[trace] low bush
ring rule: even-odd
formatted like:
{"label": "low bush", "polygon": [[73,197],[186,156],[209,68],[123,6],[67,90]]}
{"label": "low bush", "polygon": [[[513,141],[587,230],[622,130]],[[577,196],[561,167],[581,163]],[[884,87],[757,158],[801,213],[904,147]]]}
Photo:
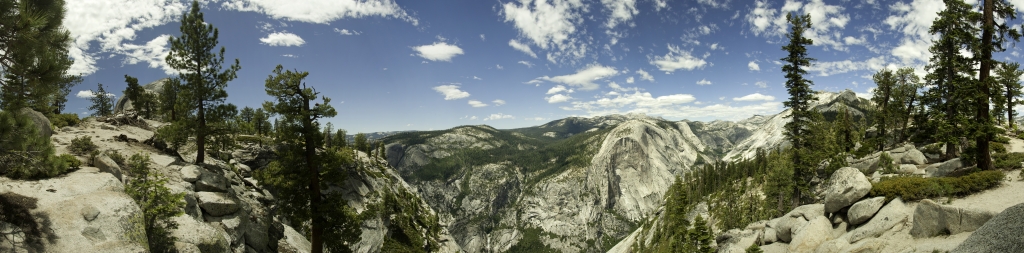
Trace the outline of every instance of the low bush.
{"label": "low bush", "polygon": [[68,149],[71,153],[79,155],[85,155],[97,150],[98,146],[93,143],[90,136],[80,136],[72,139],[71,143],[68,147]]}
{"label": "low bush", "polygon": [[1005,144],[1009,144],[1010,142],[1010,138],[1002,135],[998,135],[991,141]]}
{"label": "low bush", "polygon": [[1000,142],[990,142],[990,150],[998,154],[1007,153],[1007,150],[1004,144]]}
{"label": "low bush", "polygon": [[995,168],[1000,169],[1012,169],[1021,168],[1024,161],[1024,153],[997,153],[992,156],[993,160],[993,164]]}
{"label": "low bush", "polygon": [[924,146],[921,151],[924,153],[931,154],[941,154],[944,152],[940,149],[942,148],[942,143],[935,143]]}
{"label": "low bush", "polygon": [[893,174],[897,173],[897,169],[898,167],[894,161],[888,153],[889,152],[882,152],[879,158],[878,165],[879,169],[885,174]]}
{"label": "low bush", "polygon": [[65,114],[58,114],[51,116],[50,120],[52,125],[59,129],[68,126],[74,126],[78,125],[81,121],[78,114],[72,113]]}
{"label": "low bush", "polygon": [[109,150],[106,155],[110,158],[116,163],[120,166],[125,166],[125,162],[126,158],[116,150]]}
{"label": "low bush", "polygon": [[76,157],[72,155],[68,154],[63,154],[58,157],[58,158],[66,162],[68,168],[79,168],[82,164],[82,162]]}
{"label": "low bush", "polygon": [[873,185],[869,195],[873,197],[881,196],[885,196],[888,201],[898,197],[905,201],[919,200],[929,198],[948,196],[963,196],[989,189],[999,185],[1006,175],[1001,171],[995,170],[987,170],[975,172],[961,177],[940,177],[932,178],[910,177],[894,177],[883,180]]}

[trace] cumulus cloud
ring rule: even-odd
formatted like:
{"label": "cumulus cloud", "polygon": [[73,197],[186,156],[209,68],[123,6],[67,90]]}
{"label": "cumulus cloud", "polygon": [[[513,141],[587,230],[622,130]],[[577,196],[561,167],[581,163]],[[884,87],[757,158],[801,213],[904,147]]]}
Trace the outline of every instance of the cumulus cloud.
{"label": "cumulus cloud", "polygon": [[635,78],[633,77],[629,77],[626,79],[626,83],[629,84],[633,84],[635,82]]}
{"label": "cumulus cloud", "polygon": [[564,86],[562,85],[556,85],[556,86],[549,89],[546,94],[553,94],[561,92],[565,92],[572,93],[572,91]]}
{"label": "cumulus cloud", "polygon": [[[67,1],[63,24],[71,34],[72,43],[69,49],[69,56],[75,61],[69,70],[69,74],[89,75],[97,71],[96,62],[98,58],[112,55],[127,56],[126,64],[145,62],[152,68],[162,68],[168,74],[174,74],[168,70],[161,54],[165,54],[167,50],[167,35],[158,35],[147,43],[141,44],[129,43],[137,39],[137,31],[158,26],[177,21],[188,6],[184,2],[159,0],[139,0],[135,1],[119,0],[91,0],[89,1]],[[93,44],[99,47],[94,49]]]}
{"label": "cumulus cloud", "polygon": [[847,47],[843,38],[842,31],[851,19],[849,15],[844,13],[844,7],[839,5],[828,5],[822,0],[812,0],[807,3],[792,1],[786,1],[780,10],[775,9],[766,1],[755,1],[755,8],[748,13],[746,17],[752,31],[755,35],[777,37],[783,36],[789,27],[785,15],[790,12],[795,12],[799,14],[810,14],[813,25],[804,36],[814,41],[814,45],[827,46],[839,51],[846,51]]}
{"label": "cumulus cloud", "polygon": [[359,35],[362,33],[354,30],[342,29],[334,28],[334,31],[342,35]]}
{"label": "cumulus cloud", "polygon": [[[96,96],[94,92],[91,90],[81,90],[83,91],[79,91],[76,95],[76,97],[81,98],[87,99],[92,98]],[[112,98],[117,96],[115,94],[107,93],[107,96]]]}
{"label": "cumulus cloud", "polygon": [[469,100],[468,103],[471,106],[476,108],[480,107],[484,107],[488,106],[488,105],[482,102],[475,100]]}
{"label": "cumulus cloud", "polygon": [[755,83],[755,85],[761,88],[767,88],[767,83],[763,81],[759,81]]}
{"label": "cumulus cloud", "polygon": [[544,50],[550,50],[547,57],[550,62],[557,62],[560,58],[579,59],[587,53],[587,46],[579,36],[577,26],[583,24],[583,15],[586,11],[587,5],[577,0],[556,0],[552,1],[530,0],[521,0],[519,1],[512,1],[502,4],[501,11],[505,22],[511,22],[518,32],[520,37],[526,39],[534,45]]}
{"label": "cumulus cloud", "polygon": [[545,97],[545,98],[548,102],[549,103],[559,103],[568,101],[572,99],[572,97],[567,95],[561,94],[556,94],[554,95],[549,97]]}
{"label": "cumulus cloud", "polygon": [[599,85],[593,82],[620,74],[615,68],[605,66],[598,64],[592,64],[574,74],[551,77],[546,76],[540,77],[534,80],[540,80],[564,84],[571,86],[578,87],[582,90],[593,90],[599,88]]}
{"label": "cumulus cloud", "polygon": [[510,119],[514,119],[515,117],[511,115],[507,115],[502,113],[498,113],[496,114],[492,114],[486,118],[483,119],[486,121],[491,120]]}
{"label": "cumulus cloud", "polygon": [[837,74],[841,74],[853,71],[870,70],[877,70],[892,65],[887,63],[884,56],[878,56],[861,61],[844,60],[840,61],[818,62],[805,69],[809,72],[817,72],[819,76],[828,76]]}
{"label": "cumulus cloud", "polygon": [[713,84],[712,83],[712,82],[705,79],[702,79],[698,81],[695,83],[698,85],[704,86]]}
{"label": "cumulus cloud", "polygon": [[302,38],[295,34],[287,32],[277,32],[266,35],[268,36],[259,39],[264,44],[271,46],[301,46],[306,43]]}
{"label": "cumulus cloud", "polygon": [[604,6],[606,11],[609,12],[609,17],[604,26],[609,29],[615,28],[619,24],[626,23],[630,21],[633,17],[639,13],[636,7],[636,0],[601,0],[601,2]]}
{"label": "cumulus cloud", "polygon": [[734,101],[772,101],[776,98],[774,97],[769,95],[765,95],[758,93],[752,93],[754,94],[745,95],[747,96],[733,98]]}
{"label": "cumulus cloud", "polygon": [[707,121],[720,119],[725,120],[741,120],[756,114],[774,114],[782,110],[782,104],[778,102],[766,102],[742,106],[734,106],[726,104],[716,104],[708,105],[698,104],[693,96],[688,94],[678,94],[655,97],[645,92],[637,92],[630,94],[612,94],[593,101],[576,101],[567,106],[559,107],[568,111],[578,111],[590,116],[599,116],[613,114],[640,113],[648,115],[686,119]]}
{"label": "cumulus cloud", "polygon": [[457,46],[449,44],[445,42],[437,42],[430,45],[424,45],[413,47],[414,51],[416,51],[418,56],[431,61],[443,61],[450,62],[453,57],[460,55],[464,53],[462,49]]}
{"label": "cumulus cloud", "polygon": [[527,66],[528,68],[532,68],[533,66],[533,64],[527,61],[520,61],[517,63]]}
{"label": "cumulus cloud", "polygon": [[402,19],[417,26],[419,20],[407,14],[394,0],[314,0],[294,1],[272,0],[227,0],[222,3],[222,7],[229,10],[246,11],[262,13],[276,19],[305,22],[310,23],[327,24],[333,21],[349,18],[359,18],[376,16]]}
{"label": "cumulus cloud", "polygon": [[750,61],[748,64],[748,69],[751,71],[760,71],[760,69],[759,64],[758,64],[754,61]]}
{"label": "cumulus cloud", "polygon": [[433,90],[437,91],[445,96],[444,100],[454,100],[469,97],[470,93],[460,90],[458,85],[440,85],[442,86],[433,87]]}
{"label": "cumulus cloud", "polygon": [[904,35],[897,46],[891,50],[891,54],[900,59],[905,65],[918,64],[923,64],[927,62],[932,54],[927,50],[932,44],[932,36],[928,31],[939,12],[945,9],[945,5],[940,0],[913,0],[908,3],[900,2],[896,2],[889,7],[894,14],[886,18],[884,23],[889,25],[890,29],[900,31]]}
{"label": "cumulus cloud", "polygon": [[531,49],[529,45],[523,44],[514,39],[509,41],[509,46],[530,56],[533,58],[537,58],[537,56],[535,52]]}
{"label": "cumulus cloud", "polygon": [[668,45],[669,53],[663,56],[655,56],[649,63],[656,66],[663,72],[670,73],[680,69],[691,70],[703,67],[708,63],[703,59],[692,56],[689,51],[684,51],[673,45]]}
{"label": "cumulus cloud", "polygon": [[496,106],[500,106],[506,104],[506,101],[505,101],[501,99],[496,99],[498,100],[493,100],[492,103]]}
{"label": "cumulus cloud", "polygon": [[640,79],[642,80],[646,80],[652,82],[656,81],[655,80],[652,75],[642,69],[638,69],[635,73],[640,75]]}

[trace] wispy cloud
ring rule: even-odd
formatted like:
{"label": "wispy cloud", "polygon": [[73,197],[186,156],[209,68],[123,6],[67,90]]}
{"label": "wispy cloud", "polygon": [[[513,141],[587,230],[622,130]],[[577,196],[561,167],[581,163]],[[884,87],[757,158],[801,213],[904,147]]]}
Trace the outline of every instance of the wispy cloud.
{"label": "wispy cloud", "polygon": [[444,100],[454,100],[469,97],[470,93],[460,90],[458,85],[442,85],[440,86],[433,87],[433,90],[437,91],[445,96]]}

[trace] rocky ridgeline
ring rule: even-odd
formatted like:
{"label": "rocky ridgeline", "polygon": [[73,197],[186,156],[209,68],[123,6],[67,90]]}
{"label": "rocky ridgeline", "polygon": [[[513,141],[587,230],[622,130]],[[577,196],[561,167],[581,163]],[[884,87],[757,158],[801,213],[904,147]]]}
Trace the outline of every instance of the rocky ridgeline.
{"label": "rocky ridgeline", "polygon": [[[252,166],[258,169],[273,159],[271,149],[252,146],[233,152],[233,159],[222,161],[208,156],[205,165],[192,165],[180,157],[172,156],[139,141],[153,138],[153,131],[130,125],[116,125],[87,119],[77,127],[66,127],[54,133],[52,138],[58,154],[66,153],[71,139],[89,135],[104,153],[95,159],[95,167],[85,166],[68,174],[49,179],[33,181],[13,180],[0,176],[0,206],[30,218],[20,224],[0,223],[0,252],[143,252],[147,249],[141,209],[124,191],[124,183],[132,177],[105,153],[113,150],[126,156],[138,153],[150,154],[151,167],[168,178],[166,186],[176,193],[185,193],[185,214],[172,218],[179,226],[171,232],[177,238],[173,246],[180,252],[309,252],[310,244],[306,238],[274,214],[273,195],[252,178]],[[374,160],[358,152],[362,166],[350,169],[349,182],[342,188],[337,188],[364,219],[361,240],[352,249],[357,252],[379,252],[385,240],[396,229],[390,223],[391,213],[380,210],[386,199],[402,199],[388,206],[414,220],[436,220],[433,210],[410,190],[409,186],[380,160]],[[442,252],[460,252],[459,248],[443,228],[430,233],[427,221],[411,228],[440,246]],[[160,122],[146,120],[148,125],[159,126]],[[90,164],[84,156],[78,158]]]}

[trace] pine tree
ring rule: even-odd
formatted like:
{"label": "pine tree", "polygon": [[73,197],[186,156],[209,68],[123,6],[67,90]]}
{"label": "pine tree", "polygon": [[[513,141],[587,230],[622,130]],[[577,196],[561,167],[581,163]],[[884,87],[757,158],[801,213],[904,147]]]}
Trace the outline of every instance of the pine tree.
{"label": "pine tree", "polygon": [[222,105],[227,97],[226,87],[228,82],[236,78],[236,73],[240,68],[238,60],[223,70],[225,48],[221,47],[218,53],[212,51],[218,43],[219,31],[211,24],[205,23],[198,1],[193,1],[190,11],[182,15],[180,30],[182,36],[169,38],[170,50],[165,60],[169,66],[181,73],[179,77],[186,83],[181,87],[178,102],[184,104],[192,117],[186,120],[179,119],[172,124],[180,125],[196,136],[197,156],[195,160],[196,164],[204,164],[206,143],[212,132],[210,125],[227,120],[209,112]]}
{"label": "pine tree", "polygon": [[691,241],[697,250],[693,252],[712,253],[716,251],[711,245],[711,243],[714,238],[714,236],[708,227],[707,227],[705,219],[700,215],[697,215],[694,221],[694,225],[690,232],[689,237]]}
{"label": "pine tree", "polygon": [[50,139],[40,135],[33,121],[25,114],[6,111],[0,111],[0,174],[6,173],[6,177],[18,179],[25,178],[31,179],[52,177],[64,172],[68,169],[68,164],[54,156],[55,151]]}
{"label": "pine tree", "polygon": [[156,100],[156,96],[148,92],[139,84],[138,79],[125,74],[125,79],[127,86],[124,92],[124,99],[130,100],[135,111],[139,112],[139,115],[145,118],[152,118],[156,112],[157,108]]}
{"label": "pine tree", "polygon": [[159,92],[159,110],[165,120],[170,122],[174,122],[178,120],[178,108],[183,106],[178,101],[179,93],[181,90],[181,83],[179,78],[174,77],[166,81]]}
{"label": "pine tree", "polygon": [[898,106],[894,108],[896,123],[899,128],[899,134],[896,141],[901,142],[907,141],[909,124],[913,116],[915,107],[919,102],[918,90],[924,87],[919,78],[914,72],[914,68],[905,67],[897,70],[895,75],[896,81],[896,96],[894,100]]}
{"label": "pine tree", "polygon": [[0,74],[0,109],[11,111],[26,107],[42,113],[54,112],[53,104],[66,102],[66,94],[60,94],[64,90],[78,83],[79,77],[66,73],[74,61],[68,55],[71,41],[70,32],[62,26],[65,13],[65,2],[61,0],[0,0]]}
{"label": "pine tree", "polygon": [[333,142],[335,146],[344,148],[348,146],[347,137],[347,131],[343,129],[337,129],[335,134],[333,136],[334,140],[331,142]]}
{"label": "pine tree", "polygon": [[[329,252],[349,252],[348,246],[358,240],[358,222],[354,212],[341,197],[341,193],[334,191],[327,191],[328,187],[343,184],[346,173],[342,167],[352,163],[349,151],[332,149],[317,151],[323,142],[323,136],[319,130],[319,119],[336,116],[336,111],[330,104],[330,98],[320,96],[314,89],[307,87],[303,81],[309,72],[284,71],[282,66],[278,65],[266,82],[266,90],[269,95],[275,98],[276,102],[266,102],[262,105],[268,112],[279,115],[282,123],[277,126],[276,141],[283,146],[279,152],[280,159],[271,162],[268,167],[257,174],[260,181],[279,191],[277,196],[283,212],[293,224],[303,224],[308,221],[313,253],[323,253],[325,246]],[[321,104],[313,102],[319,97],[323,100]]]}
{"label": "pine tree", "polygon": [[172,193],[170,189],[165,186],[168,182],[167,178],[154,169],[150,168],[150,159],[149,155],[134,154],[127,162],[127,168],[133,177],[125,186],[125,192],[142,208],[144,225],[150,252],[174,252],[174,243],[175,239],[170,232],[177,227],[177,223],[171,219],[182,214],[185,206],[184,193]]}
{"label": "pine tree", "polygon": [[813,172],[814,162],[808,159],[808,137],[805,132],[810,123],[811,110],[810,103],[816,99],[811,88],[812,82],[803,78],[807,72],[804,68],[809,66],[814,59],[807,57],[806,45],[813,45],[813,40],[804,37],[804,32],[812,26],[810,15],[796,16],[788,12],[787,19],[792,26],[791,33],[786,35],[790,42],[781,48],[789,54],[781,60],[786,64],[781,68],[785,74],[787,91],[790,95],[789,100],[784,102],[784,106],[791,108],[792,114],[790,115],[791,121],[785,125],[785,135],[792,145],[793,153],[792,157],[794,169],[793,178],[794,186],[792,207],[798,206],[803,197],[802,192],[809,190],[809,182]]}
{"label": "pine tree", "polygon": [[98,84],[98,87],[96,91],[92,91],[93,95],[91,99],[92,105],[87,109],[94,111],[93,115],[100,116],[108,116],[112,113],[113,101],[112,94],[106,92],[102,84]]}
{"label": "pine tree", "polygon": [[878,133],[876,141],[877,146],[876,150],[883,150],[889,143],[890,138],[887,130],[890,130],[895,114],[892,106],[890,105],[896,85],[896,78],[894,72],[888,69],[882,69],[871,77],[877,86],[872,92],[872,101],[876,106],[874,122]]}
{"label": "pine tree", "polygon": [[[996,63],[992,56],[993,52],[999,52],[1006,51],[1002,44],[1009,40],[1018,41],[1021,35],[1017,30],[1007,25],[1008,21],[1016,18],[1016,12],[1011,4],[1003,0],[985,0],[983,4],[982,20],[981,25],[982,35],[980,39],[981,43],[975,55],[980,62],[976,91],[982,92],[972,92],[975,112],[973,120],[972,134],[975,140],[977,167],[984,170],[993,169],[990,150],[990,142],[997,131],[989,114],[991,86],[995,83],[994,78],[990,78],[992,66]],[[999,16],[1001,23],[996,23],[995,15]]]}
{"label": "pine tree", "polygon": [[980,14],[972,11],[972,6],[965,3],[961,0],[945,0],[945,10],[938,12],[938,17],[932,24],[929,30],[930,34],[939,36],[928,50],[933,55],[925,69],[929,71],[925,77],[926,83],[933,87],[925,91],[922,101],[928,109],[927,123],[934,132],[933,137],[935,141],[945,143],[946,149],[943,156],[943,160],[951,159],[959,155],[958,147],[961,137],[966,137],[964,129],[968,122],[969,108],[965,98],[975,91],[969,86],[975,81],[966,74],[974,72],[974,60],[961,54],[960,51],[974,48],[977,40],[975,34],[980,30],[974,25],[982,19]]}
{"label": "pine tree", "polygon": [[[1015,125],[1014,119],[1017,114],[1014,110],[1014,106],[1023,104],[1018,98],[1022,96],[1022,86],[1020,82],[1020,76],[1024,74],[1024,70],[1020,70],[1020,64],[1015,62],[1008,62],[1000,64],[996,71],[997,86],[1001,89],[992,94],[997,95],[999,99],[995,101],[993,109],[1006,114],[1005,118],[1008,123],[1009,129],[1014,129]],[[1000,116],[1003,113],[995,113]]]}
{"label": "pine tree", "polygon": [[355,150],[361,151],[367,154],[368,155],[370,155],[370,148],[366,134],[362,133],[359,133],[354,136],[354,146]]}
{"label": "pine tree", "polygon": [[52,114],[56,115],[61,113],[65,110],[67,102],[68,101],[67,96],[71,93],[71,89],[75,86],[81,83],[84,80],[79,76],[75,76],[70,78],[65,82],[59,84],[59,88],[53,96],[52,103]]}

